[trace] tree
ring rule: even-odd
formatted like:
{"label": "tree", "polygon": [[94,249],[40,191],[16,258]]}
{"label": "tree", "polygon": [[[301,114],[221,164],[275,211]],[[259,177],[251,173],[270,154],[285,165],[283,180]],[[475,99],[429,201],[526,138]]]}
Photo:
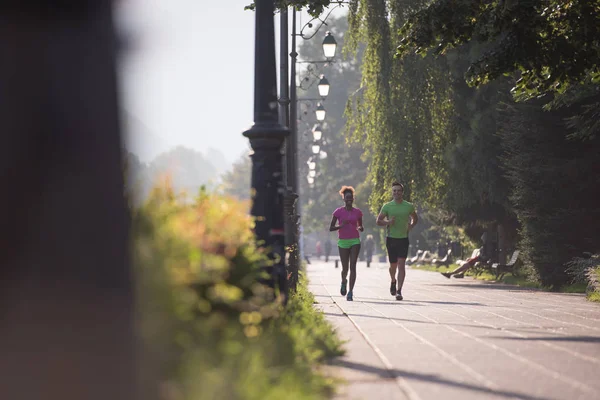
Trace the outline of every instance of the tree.
{"label": "tree", "polygon": [[600,185],[600,164],[598,160],[599,140],[587,142],[569,139],[566,135],[565,115],[570,115],[571,111],[566,109],[549,113],[542,110],[539,104],[517,104],[504,107],[500,130],[502,146],[505,150],[505,167],[512,185],[511,200],[522,226],[521,253],[526,263],[534,267],[543,285],[557,288],[570,280],[564,264],[586,251],[597,252],[600,248],[597,224],[590,221],[600,221],[600,210],[597,199],[597,189]]}
{"label": "tree", "polygon": [[473,41],[485,43],[485,49],[481,57],[472,62],[466,74],[467,81],[474,85],[484,84],[504,75],[519,71],[520,79],[516,82],[513,92],[518,99],[529,99],[548,93],[563,93],[571,86],[590,81],[594,83],[600,82],[600,3],[596,0],[511,0],[492,2],[481,0],[435,0],[425,8],[412,15],[399,31],[399,35],[402,39],[397,49],[397,56],[402,57],[413,52],[424,54],[432,49],[435,54],[442,54],[450,48]]}
{"label": "tree", "polygon": [[221,177],[221,182],[219,186],[219,191],[227,195],[243,200],[250,200],[250,194],[247,189],[251,187],[251,177],[252,165],[250,157],[247,155],[243,155],[233,164],[230,170],[224,173]]}
{"label": "tree", "polygon": [[[275,0],[275,5],[277,9],[280,9],[289,7],[294,6],[298,9],[305,8],[309,14],[316,17],[320,15],[331,3],[339,3],[334,0]],[[253,2],[244,8],[250,10],[255,10],[255,2]]]}
{"label": "tree", "polygon": [[[333,210],[341,205],[341,199],[338,192],[342,185],[358,186],[360,182],[364,182],[366,175],[366,161],[363,157],[363,147],[356,143],[348,143],[344,134],[346,119],[344,115],[345,106],[348,96],[358,88],[360,58],[338,57],[335,62],[330,64],[310,64],[309,68],[299,73],[300,87],[298,94],[299,99],[306,98],[319,98],[316,88],[317,76],[323,72],[331,85],[330,93],[324,102],[327,112],[326,120],[321,125],[323,129],[323,138],[319,144],[322,151],[319,155],[313,155],[311,149],[313,142],[312,129],[317,122],[314,118],[314,102],[299,101],[299,175],[302,222],[305,232],[318,231],[322,232],[327,229]],[[335,36],[340,50],[338,54],[342,54],[348,25],[346,18],[331,18],[327,20],[328,28]],[[299,59],[308,60],[319,60],[323,59],[321,43],[317,40],[302,41],[299,50]],[[307,176],[309,172],[307,160],[315,163],[316,178],[313,185],[308,185]],[[369,214],[365,204],[356,204]],[[365,219],[374,217],[365,215]]]}
{"label": "tree", "polygon": [[514,241],[516,221],[508,200],[508,185],[500,166],[500,148],[496,125],[499,117],[496,108],[502,101],[510,101],[508,80],[500,80],[485,88],[470,88],[464,83],[463,74],[470,61],[481,53],[481,46],[474,44],[450,51],[443,57],[411,55],[404,57],[400,62],[393,60],[399,37],[390,33],[399,30],[411,14],[425,6],[427,2],[364,0],[350,7],[350,42],[357,48],[363,42],[365,55],[362,67],[361,91],[348,104],[349,121],[348,128],[352,138],[363,145],[370,154],[369,179],[374,184],[370,202],[372,211],[376,212],[389,197],[389,186],[393,180],[402,180],[406,185],[407,198],[432,214],[438,223],[463,225],[471,238],[476,239],[491,225],[498,224],[512,233],[508,235]]}
{"label": "tree", "polygon": [[[534,268],[542,283],[557,288],[568,281],[564,263],[584,251],[595,251],[598,247],[598,234],[581,227],[585,219],[597,216],[600,209],[592,203],[597,185],[595,164],[592,160],[600,149],[597,133],[600,126],[597,117],[600,106],[599,46],[600,9],[598,1],[532,1],[516,0],[490,3],[476,0],[456,2],[437,0],[412,15],[399,30],[396,57],[400,63],[413,58],[416,52],[426,57],[432,54],[450,58],[454,51],[463,52],[465,48],[480,48],[480,54],[469,62],[465,81],[481,90],[487,90],[503,82],[510,82],[514,99],[525,103],[517,106],[506,99],[496,102],[495,110],[502,102],[507,104],[501,118],[495,118],[500,139],[489,137],[484,141],[499,144],[505,153],[494,153],[501,156],[500,170],[507,171],[510,197],[504,208],[512,207],[520,222],[522,238],[520,244],[526,263]],[[517,80],[507,81],[504,74]],[[557,186],[564,189],[556,195]],[[486,156],[490,160],[493,153]]]}

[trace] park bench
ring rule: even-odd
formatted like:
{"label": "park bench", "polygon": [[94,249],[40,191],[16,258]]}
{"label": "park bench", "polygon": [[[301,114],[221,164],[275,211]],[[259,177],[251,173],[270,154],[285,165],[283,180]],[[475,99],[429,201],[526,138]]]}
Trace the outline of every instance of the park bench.
{"label": "park bench", "polygon": [[411,258],[409,258],[406,260],[406,264],[408,265],[416,263],[419,259],[423,253],[423,251],[422,250],[418,250],[416,255]]}
{"label": "park bench", "polygon": [[494,271],[497,280],[502,279],[506,273],[510,272],[513,276],[517,276],[518,272],[517,266],[519,253],[519,250],[515,250],[512,255],[508,263],[506,264],[494,263],[491,267],[492,271]]}
{"label": "park bench", "polygon": [[[470,259],[474,258],[478,256],[481,250],[478,248],[474,250],[473,251],[470,257],[469,257]],[[467,261],[465,260],[457,260],[457,264],[460,266],[464,265]]]}
{"label": "park bench", "polygon": [[431,263],[433,259],[432,254],[430,251],[427,250],[423,252],[421,256],[418,260],[417,263],[420,264],[431,264]]}
{"label": "park bench", "polygon": [[449,249],[446,254],[444,258],[440,259],[434,259],[433,258],[432,263],[438,267],[443,265],[447,266],[450,265],[452,259],[451,254],[452,256],[452,251],[453,250]]}

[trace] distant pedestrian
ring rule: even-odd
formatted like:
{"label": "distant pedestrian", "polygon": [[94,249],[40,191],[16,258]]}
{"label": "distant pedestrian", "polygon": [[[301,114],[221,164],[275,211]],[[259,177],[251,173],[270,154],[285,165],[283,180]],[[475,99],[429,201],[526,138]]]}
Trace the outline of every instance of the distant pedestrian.
{"label": "distant pedestrian", "polygon": [[374,240],[373,235],[369,234],[366,238],[365,243],[365,247],[366,257],[367,267],[370,267],[374,250],[375,245],[375,241]]}
{"label": "distant pedestrian", "polygon": [[[353,187],[349,186],[343,186],[339,193],[343,197],[345,205],[336,209],[333,213],[329,231],[338,231],[338,245],[342,269],[341,276],[342,280],[340,292],[342,296],[347,295],[347,301],[353,301],[353,290],[356,279],[356,266],[361,245],[359,232],[363,232],[364,230],[362,218],[363,214],[361,210],[353,207],[354,196],[355,192]],[[350,269],[350,287],[347,292],[347,276]]]}
{"label": "distant pedestrian", "polygon": [[[409,247],[408,232],[418,223],[418,217],[414,205],[403,199],[404,187],[399,181],[392,184],[392,194],[393,200],[383,205],[376,222],[378,226],[385,226],[387,231],[386,244],[390,264],[389,271],[391,279],[390,292],[393,297],[395,295],[397,300],[403,300],[402,289],[406,274],[405,269],[405,265]],[[396,277],[396,269],[397,271],[397,280]]]}
{"label": "distant pedestrian", "polygon": [[319,261],[322,254],[322,245],[320,241],[317,241],[316,246],[316,254],[318,260],[319,258]]}
{"label": "distant pedestrian", "polygon": [[325,242],[324,249],[325,247],[325,262],[328,262],[332,247],[331,242],[329,238],[327,238]]}

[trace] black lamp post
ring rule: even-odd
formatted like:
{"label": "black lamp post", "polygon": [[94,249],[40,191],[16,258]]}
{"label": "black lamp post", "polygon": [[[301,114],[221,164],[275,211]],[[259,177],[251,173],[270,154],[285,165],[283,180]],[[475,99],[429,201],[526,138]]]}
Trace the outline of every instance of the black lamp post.
{"label": "black lamp post", "polygon": [[[289,56],[291,57],[289,91],[285,84],[285,80],[287,76],[288,64],[285,54],[288,49],[288,16],[287,9],[282,10],[280,35],[281,41],[281,61],[280,68],[281,89],[279,103],[280,107],[286,114],[282,118],[282,123],[289,127],[290,133],[285,145],[286,165],[285,215],[286,219],[286,244],[289,249],[289,267],[290,277],[289,286],[291,290],[295,290],[297,283],[300,263],[299,232],[300,208],[297,202],[298,194],[298,180],[297,176],[298,166],[297,159],[298,147],[297,104],[299,100],[297,96],[296,77],[296,64],[304,62],[297,60],[298,54],[296,50],[296,37],[299,36],[306,40],[311,39],[319,29],[309,37],[304,36],[302,32],[305,27],[312,26],[311,22],[307,23],[297,35],[296,30],[296,7],[292,6],[291,49]],[[316,64],[321,63],[329,64],[335,55],[337,44],[331,33],[327,32],[322,44],[326,61],[314,61],[307,62]],[[318,86],[319,94],[322,100],[328,95],[330,86],[326,78],[321,74]],[[322,122],[325,118],[325,109],[320,103],[316,111],[317,119]],[[340,7],[343,2],[340,1],[336,7]]]}
{"label": "black lamp post", "polygon": [[279,123],[277,94],[274,25],[274,0],[256,0],[255,52],[254,122],[252,128],[243,133],[249,140],[253,150],[252,159],[252,185],[253,193],[251,214],[256,218],[255,231],[258,240],[269,249],[269,254],[275,264],[266,268],[271,277],[267,283],[272,287],[277,286],[282,293],[287,295],[287,275],[285,266],[283,193],[282,156],[281,152],[284,141],[289,131]]}

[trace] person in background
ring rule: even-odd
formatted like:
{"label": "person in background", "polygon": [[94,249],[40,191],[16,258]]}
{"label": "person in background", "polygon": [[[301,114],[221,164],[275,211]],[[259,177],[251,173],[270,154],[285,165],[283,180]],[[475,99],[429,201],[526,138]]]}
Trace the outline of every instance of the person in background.
{"label": "person in background", "polygon": [[329,238],[327,238],[324,245],[325,249],[325,262],[328,262],[331,251],[331,242]]}
{"label": "person in background", "polygon": [[367,267],[370,267],[370,263],[371,263],[375,245],[375,241],[374,240],[373,235],[369,234],[366,238],[365,243],[365,247],[366,257]]}

